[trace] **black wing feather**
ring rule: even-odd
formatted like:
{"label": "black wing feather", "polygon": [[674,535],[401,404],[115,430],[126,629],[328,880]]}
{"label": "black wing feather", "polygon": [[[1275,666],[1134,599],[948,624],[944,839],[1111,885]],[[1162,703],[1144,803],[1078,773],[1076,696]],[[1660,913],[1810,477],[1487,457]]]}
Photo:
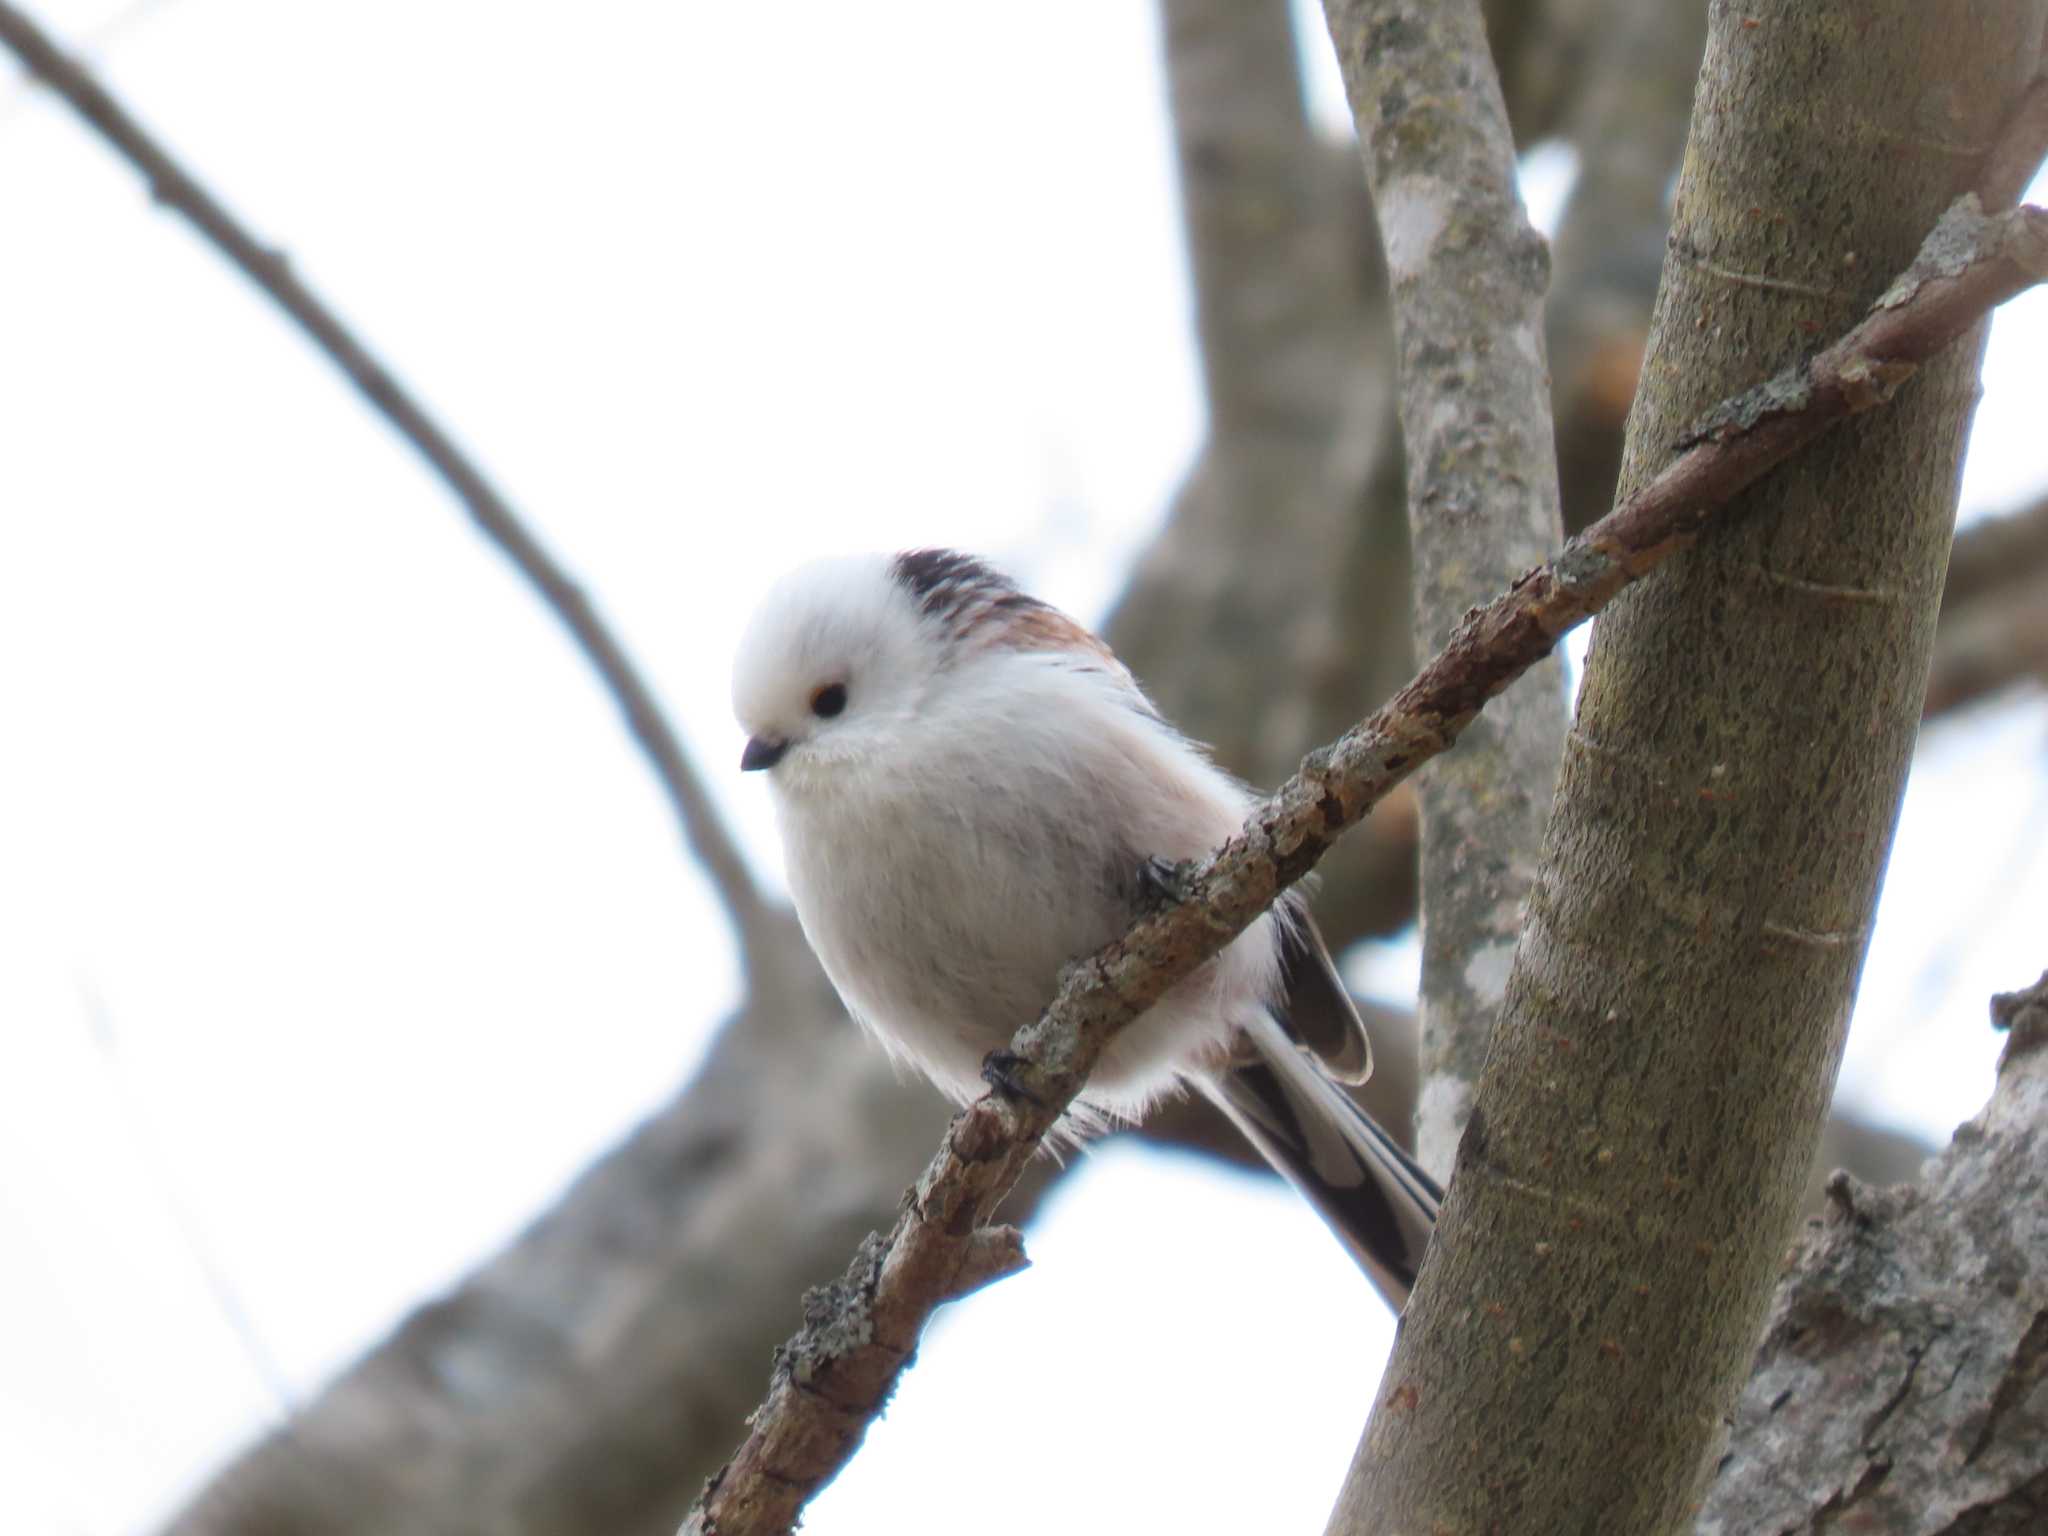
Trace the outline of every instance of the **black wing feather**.
{"label": "black wing feather", "polygon": [[1373,1069],[1367,1032],[1317,928],[1304,906],[1292,902],[1280,911],[1281,955],[1287,993],[1280,1020],[1289,1035],[1316,1055],[1330,1075],[1347,1084],[1363,1083]]}

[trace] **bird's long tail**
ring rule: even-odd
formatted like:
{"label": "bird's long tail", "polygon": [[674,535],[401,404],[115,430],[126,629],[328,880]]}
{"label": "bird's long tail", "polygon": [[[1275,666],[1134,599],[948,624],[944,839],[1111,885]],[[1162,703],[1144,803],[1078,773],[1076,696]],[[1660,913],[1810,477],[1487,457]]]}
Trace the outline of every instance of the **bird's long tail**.
{"label": "bird's long tail", "polygon": [[1434,1180],[1273,1021],[1262,1016],[1244,1030],[1254,1053],[1220,1076],[1202,1078],[1198,1084],[1278,1172],[1287,1177],[1324,1218],[1397,1313],[1405,1306],[1441,1206],[1442,1192]]}

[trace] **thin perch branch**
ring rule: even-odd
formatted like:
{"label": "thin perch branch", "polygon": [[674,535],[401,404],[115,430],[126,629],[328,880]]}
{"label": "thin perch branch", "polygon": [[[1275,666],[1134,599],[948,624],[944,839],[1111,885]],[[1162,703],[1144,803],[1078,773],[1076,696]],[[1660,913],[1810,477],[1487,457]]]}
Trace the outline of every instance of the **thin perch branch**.
{"label": "thin perch branch", "polygon": [[958,1116],[887,1238],[872,1237],[830,1292],[813,1292],[806,1328],[778,1355],[767,1401],[752,1415],[750,1436],[710,1486],[682,1529],[707,1536],[758,1536],[791,1530],[804,1503],[849,1460],[902,1373],[933,1310],[959,1293],[962,1273],[986,1277],[978,1231],[1084,1082],[1108,1038],[1243,930],[1388,791],[1450,745],[1479,710],[1628,584],[1695,539],[1724,501],[1844,418],[1884,403],[1913,372],[1996,305],[2048,277],[2048,213],[2031,207],[1987,218],[1972,195],[1950,208],[1911,267],[1854,330],[1809,362],[1711,412],[1661,475],[1461,624],[1450,641],[1395,698],[1332,745],[1310,755],[1294,778],[1252,811],[1244,830],[1192,872],[1184,901],[1145,919],[1100,953],[1068,968],[1053,1006],[1014,1040],[1024,1098],[985,1097]]}
{"label": "thin perch branch", "polygon": [[479,530],[530,582],[585,655],[618,705],[671,803],[692,854],[702,863],[730,913],[743,949],[750,953],[766,908],[737,847],[649,687],[585,592],[528,528],[482,472],[387,368],[293,272],[284,253],[259,243],[101,84],[18,7],[0,0],[0,36],[32,76],[51,89],[143,175],[156,202],[181,213],[255,285],[289,315],[454,492]]}

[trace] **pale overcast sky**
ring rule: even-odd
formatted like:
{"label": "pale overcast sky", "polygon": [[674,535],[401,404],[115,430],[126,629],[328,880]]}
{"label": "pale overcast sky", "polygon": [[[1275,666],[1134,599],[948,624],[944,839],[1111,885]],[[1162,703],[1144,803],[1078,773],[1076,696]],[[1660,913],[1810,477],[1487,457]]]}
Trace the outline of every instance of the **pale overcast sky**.
{"label": "pale overcast sky", "polygon": [[[326,365],[60,108],[6,75],[0,94],[0,933],[0,1530],[90,1536],[144,1532],[240,1443],[503,1239],[684,1078],[738,984],[723,925],[610,705],[548,617]],[[947,3],[549,6],[468,0],[183,0],[139,7],[102,47],[109,82],[416,384],[601,600],[654,680],[762,870],[780,877],[761,787],[740,781],[725,688],[735,628],[766,582],[801,553],[941,541],[981,549],[1084,618],[1097,616],[1157,520],[1200,432],[1152,7],[1146,0],[1060,0],[1019,10]],[[1086,1519],[1015,1492],[1009,1528],[1238,1530],[1319,1523],[1346,1463],[1388,1336],[1350,1264],[1285,1190],[1191,1162],[1119,1147],[1066,1184],[1033,1234],[1034,1271],[954,1309],[866,1452],[810,1516],[818,1532],[952,1530],[949,1496],[904,1469],[951,1462],[956,1384],[991,1350],[1048,1360],[1044,1395],[975,1421],[1017,1457],[1055,1443],[1089,1489]],[[1982,1102],[1995,1053],[1983,998],[2033,978],[2048,889],[2048,712],[2037,696],[1939,727],[1923,748],[1873,954],[1847,1080],[1861,1101],[1935,1136]],[[2000,323],[1965,503],[1996,509],[2048,481],[2038,429],[2047,327],[2038,301]],[[108,0],[46,0],[36,14],[76,39],[129,9]],[[1531,200],[1554,207],[1570,165],[1541,158]],[[1367,966],[1383,986],[1412,986],[1412,958],[1393,950]],[[1188,1348],[1222,1314],[1272,1331]],[[1322,1342],[1334,1318],[1352,1335],[1336,1371]],[[1243,1376],[1216,1416],[1218,1360]],[[1342,120],[1325,70],[1317,110]]]}

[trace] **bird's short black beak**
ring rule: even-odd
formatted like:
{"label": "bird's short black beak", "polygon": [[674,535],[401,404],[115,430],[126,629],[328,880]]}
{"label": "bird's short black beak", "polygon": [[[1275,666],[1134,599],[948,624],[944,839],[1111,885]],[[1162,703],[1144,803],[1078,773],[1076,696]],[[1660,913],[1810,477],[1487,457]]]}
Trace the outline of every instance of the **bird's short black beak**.
{"label": "bird's short black beak", "polygon": [[743,752],[740,765],[742,771],[757,771],[771,769],[781,760],[788,750],[790,744],[787,740],[757,736],[750,738]]}

